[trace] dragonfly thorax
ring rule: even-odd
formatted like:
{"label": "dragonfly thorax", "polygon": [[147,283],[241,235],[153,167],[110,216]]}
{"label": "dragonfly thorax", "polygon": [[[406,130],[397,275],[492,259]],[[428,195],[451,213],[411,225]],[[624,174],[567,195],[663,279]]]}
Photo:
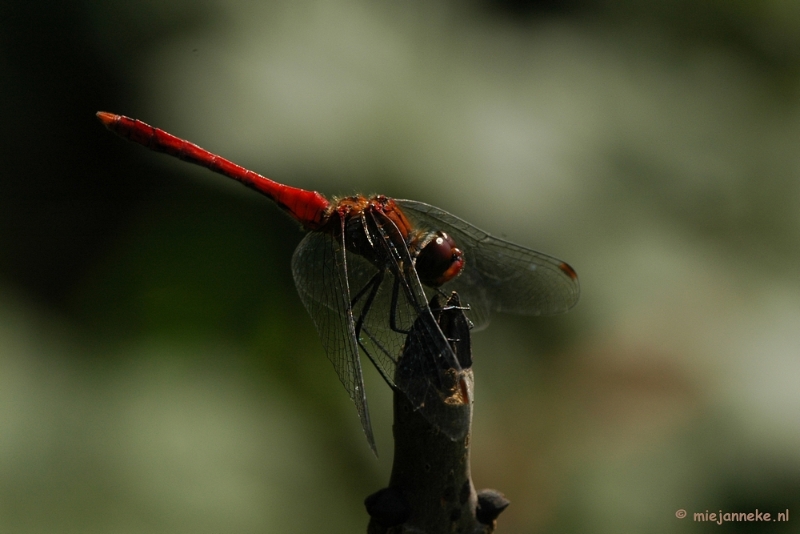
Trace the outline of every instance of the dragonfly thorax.
{"label": "dragonfly thorax", "polygon": [[458,276],[464,268],[464,255],[451,236],[442,231],[425,231],[414,227],[393,199],[380,195],[369,198],[358,196],[339,199],[328,223],[327,230],[337,239],[344,230],[344,248],[363,257],[380,269],[388,267],[390,261],[401,266],[406,259],[413,263],[421,283],[430,287],[438,287]]}
{"label": "dragonfly thorax", "polygon": [[344,231],[344,245],[346,249],[365,258],[381,270],[391,261],[402,263],[403,259],[402,249],[408,250],[413,258],[413,243],[418,242],[417,233],[392,199],[381,195],[370,198],[359,196],[348,197],[338,200],[324,229],[336,239],[341,239]]}

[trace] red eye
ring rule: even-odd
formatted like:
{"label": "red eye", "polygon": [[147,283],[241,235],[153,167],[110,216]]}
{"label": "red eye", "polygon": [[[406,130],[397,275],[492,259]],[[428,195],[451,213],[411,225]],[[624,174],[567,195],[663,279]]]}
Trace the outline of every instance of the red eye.
{"label": "red eye", "polygon": [[456,243],[450,236],[443,232],[437,232],[433,238],[423,247],[418,256],[415,264],[417,273],[422,283],[431,287],[437,287],[456,277],[464,267],[464,259],[462,251],[456,247]]}

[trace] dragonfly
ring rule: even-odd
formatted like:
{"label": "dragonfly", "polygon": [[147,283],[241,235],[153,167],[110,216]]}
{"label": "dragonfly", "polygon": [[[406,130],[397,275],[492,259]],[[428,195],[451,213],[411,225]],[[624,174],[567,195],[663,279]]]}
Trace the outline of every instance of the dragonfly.
{"label": "dragonfly", "polygon": [[[577,303],[581,291],[575,270],[564,261],[492,236],[444,210],[419,201],[360,195],[329,199],[317,192],[285,185],[249,170],[178,137],[136,119],[100,111],[96,115],[106,128],[126,139],[231,178],[271,199],[308,232],[292,255],[292,272],[297,290],[316,327],[326,353],[355,406],[369,446],[377,454],[364,385],[361,355],[365,355],[392,389],[400,390],[433,426],[454,440],[464,437],[464,426],[448,426],[436,404],[458,398],[457,386],[451,378],[463,370],[429,305],[429,297],[457,292],[474,330],[485,328],[493,311],[537,316],[564,313]],[[426,380],[407,380],[395,375],[407,336],[416,323],[424,326],[419,348],[402,357],[420,359],[404,363],[403,369],[424,370],[431,377]]]}

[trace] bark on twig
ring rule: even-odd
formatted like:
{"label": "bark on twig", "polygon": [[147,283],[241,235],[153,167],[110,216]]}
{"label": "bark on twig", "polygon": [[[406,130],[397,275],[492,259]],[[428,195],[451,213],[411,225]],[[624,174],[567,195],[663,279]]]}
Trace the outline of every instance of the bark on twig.
{"label": "bark on twig", "polygon": [[[460,364],[461,370],[452,369],[447,373],[453,387],[453,395],[431,395],[426,402],[437,402],[437,417],[452,433],[462,424],[464,438],[454,441],[441,432],[417,411],[402,392],[394,391],[394,424],[395,454],[389,486],[369,496],[365,502],[371,517],[368,527],[368,534],[431,533],[487,534],[493,532],[497,516],[509,503],[498,491],[486,490],[477,493],[471,480],[469,452],[474,385],[468,321],[459,305],[458,297],[454,292],[445,304],[439,295],[430,303],[436,320],[447,337]],[[403,358],[409,360],[410,351],[418,350],[426,336],[420,333],[419,319],[408,337],[404,354],[398,365],[398,374],[402,373]],[[405,376],[407,380],[441,381],[441,377]],[[438,372],[432,368],[426,372]]]}

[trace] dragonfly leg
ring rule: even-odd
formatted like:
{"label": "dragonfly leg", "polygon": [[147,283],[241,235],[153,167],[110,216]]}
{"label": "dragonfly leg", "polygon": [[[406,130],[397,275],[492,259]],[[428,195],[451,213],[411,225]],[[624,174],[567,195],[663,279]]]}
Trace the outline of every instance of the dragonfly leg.
{"label": "dragonfly leg", "polygon": [[370,310],[375,297],[379,289],[385,275],[384,270],[379,270],[369,281],[356,295],[350,302],[350,308],[353,309],[359,300],[367,293],[366,299],[362,307],[355,325],[355,330],[356,338],[359,339],[366,317]]}
{"label": "dragonfly leg", "polygon": [[410,330],[406,330],[402,329],[397,326],[397,311],[399,292],[399,282],[398,277],[395,276],[392,289],[392,294],[390,312],[390,326],[393,331],[406,335],[410,334]]}
{"label": "dragonfly leg", "polygon": [[[398,389],[393,379],[388,376],[383,366],[379,364],[370,352],[359,339],[358,343],[362,350],[367,356],[373,364],[381,376],[390,388],[394,390]],[[383,354],[383,355],[395,365],[397,364],[397,360],[391,354],[380,342],[377,338],[370,333],[367,328],[363,328],[362,333],[367,336],[370,340]]]}
{"label": "dragonfly leg", "polygon": [[[464,305],[454,305],[446,304],[436,309],[443,311],[456,310],[469,311],[471,308],[468,303]],[[445,302],[449,302],[451,294],[446,293],[445,291],[440,288],[436,288],[436,292],[441,296],[442,296]],[[434,309],[435,308],[431,308],[433,312]]]}
{"label": "dragonfly leg", "polygon": [[397,362],[375,337],[365,328],[364,323],[383,280],[386,272],[380,269],[358,293],[351,301],[351,310],[357,302],[367,295],[355,325],[355,332],[357,343],[361,349],[367,356],[383,378],[391,388],[395,388],[394,382],[386,373],[382,365],[379,364],[369,350],[362,341],[361,336],[363,332],[377,348],[394,363]]}
{"label": "dragonfly leg", "polygon": [[382,281],[384,274],[379,271],[368,281],[350,301],[350,308],[352,309],[356,304],[368,291],[372,291],[372,296],[368,297],[368,301],[362,309],[361,318],[365,315],[364,309],[368,311],[369,306],[371,306],[371,302],[374,297],[378,287]]}
{"label": "dragonfly leg", "polygon": [[[452,310],[469,311],[472,309],[468,303],[463,305],[462,304],[454,305],[446,304],[440,307],[435,308],[431,308],[432,312],[440,311],[444,312]],[[450,302],[451,295],[446,293],[440,288],[436,288],[436,292],[443,297],[445,303]],[[474,324],[467,318],[468,323],[468,327],[470,330],[474,328]],[[452,342],[457,340],[452,339],[448,338],[447,340]]]}

